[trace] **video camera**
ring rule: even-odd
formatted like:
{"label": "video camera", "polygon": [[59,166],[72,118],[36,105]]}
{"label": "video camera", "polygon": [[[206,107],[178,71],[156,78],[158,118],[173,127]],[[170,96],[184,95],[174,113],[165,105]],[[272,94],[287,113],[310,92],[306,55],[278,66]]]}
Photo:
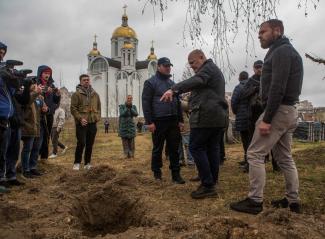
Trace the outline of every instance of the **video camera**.
{"label": "video camera", "polygon": [[14,87],[18,89],[19,88],[23,85],[26,87],[26,86],[30,86],[32,84],[32,80],[35,80],[34,77],[27,77],[28,74],[32,73],[32,70],[28,69],[24,69],[18,70],[14,69],[15,66],[19,66],[23,65],[23,62],[16,60],[8,60],[0,64],[0,77]]}

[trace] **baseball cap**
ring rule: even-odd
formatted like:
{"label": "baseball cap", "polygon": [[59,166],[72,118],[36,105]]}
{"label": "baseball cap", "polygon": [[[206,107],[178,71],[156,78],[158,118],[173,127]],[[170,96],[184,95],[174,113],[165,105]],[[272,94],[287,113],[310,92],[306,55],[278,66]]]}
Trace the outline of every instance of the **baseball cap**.
{"label": "baseball cap", "polygon": [[162,65],[160,64],[165,65],[169,65],[173,66],[173,65],[170,61],[170,59],[166,57],[161,57],[163,58],[159,58],[158,61],[158,65]]}
{"label": "baseball cap", "polygon": [[259,60],[255,61],[253,66],[255,67],[259,66],[263,66],[263,61],[262,60]]}

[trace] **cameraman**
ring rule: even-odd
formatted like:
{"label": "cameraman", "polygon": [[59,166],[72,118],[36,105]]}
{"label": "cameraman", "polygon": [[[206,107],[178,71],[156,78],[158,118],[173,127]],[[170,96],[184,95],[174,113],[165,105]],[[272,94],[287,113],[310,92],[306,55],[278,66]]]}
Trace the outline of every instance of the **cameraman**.
{"label": "cameraman", "polygon": [[59,89],[55,87],[53,78],[52,77],[52,69],[48,66],[42,65],[38,67],[37,78],[37,85],[41,84],[44,87],[43,94],[45,104],[48,106],[48,112],[45,116],[41,121],[41,126],[43,129],[43,140],[41,148],[39,154],[41,155],[41,159],[47,159],[49,155],[49,143],[53,122],[54,114],[56,109],[59,105],[61,97]]}
{"label": "cameraman", "polygon": [[[13,69],[13,66],[4,65],[1,69],[0,84],[0,120],[1,124],[0,155],[0,185],[6,187],[24,185],[16,179],[16,164],[19,156],[21,132],[20,127],[22,115],[20,105],[26,104],[29,100],[29,90],[30,82],[24,81],[22,75],[18,76],[19,72]],[[2,43],[0,43],[0,48],[2,51],[0,60],[2,61],[7,51],[6,46]],[[24,82],[24,87],[20,88],[21,82]]]}

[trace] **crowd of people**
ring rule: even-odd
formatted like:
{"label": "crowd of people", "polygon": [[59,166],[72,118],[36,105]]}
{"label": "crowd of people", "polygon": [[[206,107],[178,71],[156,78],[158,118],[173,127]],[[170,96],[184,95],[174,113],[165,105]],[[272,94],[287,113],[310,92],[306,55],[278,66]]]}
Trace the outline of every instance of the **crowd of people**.
{"label": "crowd of people", "polygon": [[[156,74],[144,82],[142,97],[142,108],[145,122],[139,121],[136,125],[134,118],[138,116],[138,111],[132,100],[132,95],[128,95],[124,104],[119,105],[119,128],[118,133],[122,141],[124,158],[134,159],[136,129],[141,133],[144,126],[152,135],[151,169],[155,180],[159,181],[163,179],[162,171],[163,163],[162,156],[164,148],[168,157],[172,183],[181,184],[186,183],[181,174],[181,166],[187,158],[186,164],[196,166],[197,172],[196,180],[200,181],[199,187],[190,194],[193,199],[201,199],[218,195],[218,182],[220,166],[225,159],[224,146],[224,135],[229,123],[229,107],[225,97],[225,80],[222,72],[212,59],[208,59],[202,50],[197,49],[190,52],[188,56],[188,63],[194,72],[193,76],[176,84],[171,79],[171,69],[173,65],[168,57],[158,58]],[[269,49],[263,61],[255,61],[253,66],[254,74],[250,77],[246,71],[239,73],[239,83],[234,89],[231,101],[231,108],[236,117],[235,127],[240,133],[244,151],[243,160],[239,162],[244,172],[249,173],[249,193],[246,199],[229,204],[232,210],[253,214],[257,214],[263,210],[263,192],[265,184],[265,163],[271,155],[274,170],[280,170],[284,174],[286,191],[284,198],[272,201],[274,207],[289,207],[292,212],[300,213],[299,184],[297,169],[291,154],[291,146],[292,134],[297,125],[297,110],[295,105],[299,100],[303,77],[303,67],[301,57],[285,36],[282,20],[272,19],[261,24],[258,37],[263,49]],[[41,65],[33,82],[23,83],[24,87],[18,88],[16,83],[1,76],[0,81],[0,146],[0,190],[5,193],[8,185],[21,185],[16,176],[16,164],[18,159],[20,139],[24,142],[21,157],[22,172],[25,177],[31,178],[42,175],[37,169],[37,157],[48,159],[48,144],[51,136],[53,144],[53,150],[50,158],[57,158],[58,146],[65,152],[67,148],[58,139],[64,123],[64,112],[60,107],[60,92],[53,84],[51,67]],[[74,116],[77,142],[73,170],[79,170],[84,156],[84,169],[91,169],[91,155],[97,131],[97,124],[101,118],[101,104],[99,96],[91,86],[89,76],[83,73],[79,78],[80,82],[71,98],[71,114]],[[4,44],[0,43],[1,62],[7,50]],[[106,133],[108,133],[109,122],[107,118],[104,123]]]}

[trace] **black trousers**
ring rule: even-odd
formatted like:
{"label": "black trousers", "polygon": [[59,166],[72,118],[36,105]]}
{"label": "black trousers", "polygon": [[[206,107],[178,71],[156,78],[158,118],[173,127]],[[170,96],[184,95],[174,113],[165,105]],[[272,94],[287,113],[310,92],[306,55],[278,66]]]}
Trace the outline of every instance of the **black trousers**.
{"label": "black trousers", "polygon": [[89,123],[85,126],[83,126],[79,123],[76,124],[76,129],[77,145],[75,153],[75,159],[74,163],[76,164],[80,164],[82,160],[82,157],[84,149],[85,149],[84,159],[85,163],[85,165],[90,163],[91,159],[93,145],[95,140],[95,137],[97,132],[97,128],[96,123]]}
{"label": "black trousers", "polygon": [[220,140],[222,136],[223,128],[218,128],[214,127],[212,128],[191,128],[190,133],[190,141],[189,146],[190,152],[194,159],[201,181],[202,186],[210,187],[214,186],[218,181],[219,168],[220,160]]}
{"label": "black trousers", "polygon": [[168,152],[169,156],[170,164],[169,168],[174,172],[180,172],[179,158],[178,149],[181,137],[179,128],[177,120],[162,120],[154,122],[156,129],[152,136],[153,145],[151,167],[152,171],[156,172],[160,172],[162,165],[163,167],[162,158],[162,153],[165,140],[168,148]]}
{"label": "black trousers", "polygon": [[41,157],[41,159],[47,159],[49,155],[49,144],[51,133],[53,122],[53,118],[54,118],[53,114],[49,114],[43,117],[46,117],[46,121],[42,123],[46,124],[45,125],[43,133],[43,139],[41,148],[39,153]]}

